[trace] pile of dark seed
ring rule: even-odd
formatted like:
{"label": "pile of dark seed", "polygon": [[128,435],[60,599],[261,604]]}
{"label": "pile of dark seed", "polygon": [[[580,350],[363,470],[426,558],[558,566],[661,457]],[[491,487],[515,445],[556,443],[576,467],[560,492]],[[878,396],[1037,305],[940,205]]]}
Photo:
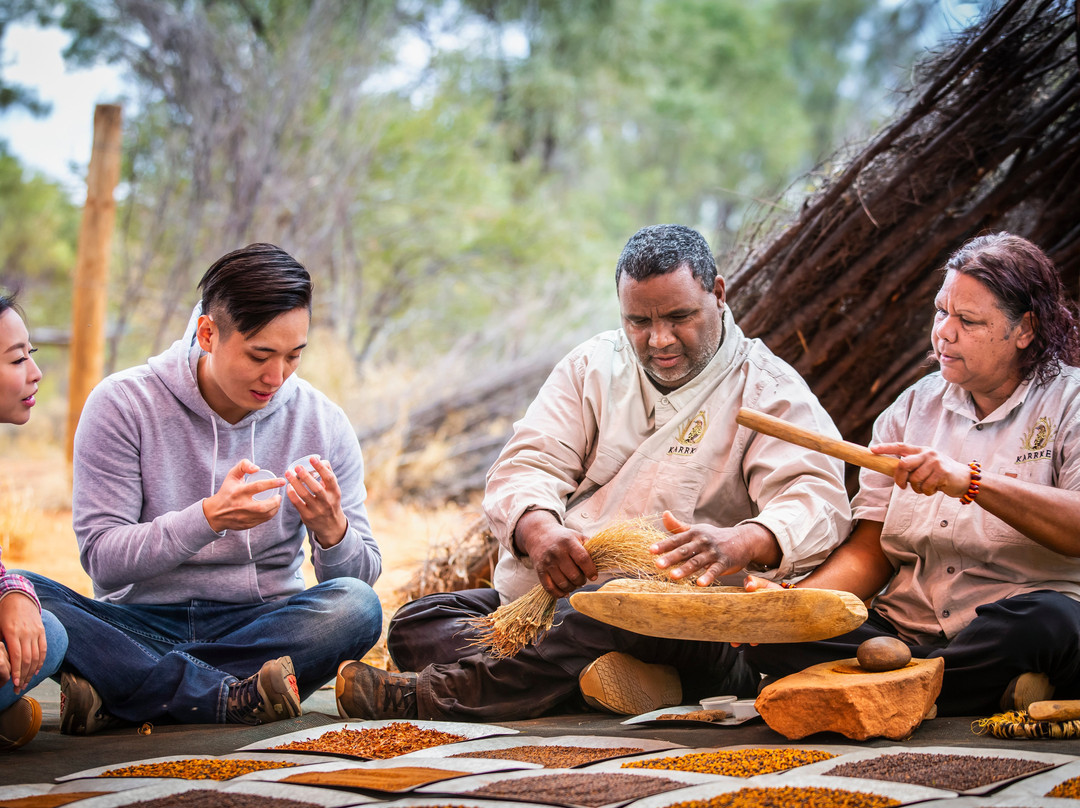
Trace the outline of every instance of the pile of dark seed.
{"label": "pile of dark seed", "polygon": [[259,795],[198,789],[129,804],[133,808],[319,808],[318,804],[283,798],[270,797]]}
{"label": "pile of dark seed", "polygon": [[615,773],[582,773],[578,774],[555,774],[521,778],[513,778],[491,783],[467,793],[475,796],[507,798],[524,798],[530,801],[552,802],[586,806],[598,806],[640,798],[684,787],[684,783],[661,777],[643,776]]}
{"label": "pile of dark seed", "polygon": [[569,768],[606,759],[628,755],[638,754],[646,750],[636,747],[617,747],[603,748],[553,745],[538,745],[534,746],[520,746],[455,754],[450,757],[457,758],[483,758],[506,759],[536,763],[548,768]]}
{"label": "pile of dark seed", "polygon": [[961,791],[1012,778],[1049,768],[1051,764],[1039,761],[1010,758],[951,754],[899,753],[866,760],[841,764],[827,771],[829,775],[861,777]]}

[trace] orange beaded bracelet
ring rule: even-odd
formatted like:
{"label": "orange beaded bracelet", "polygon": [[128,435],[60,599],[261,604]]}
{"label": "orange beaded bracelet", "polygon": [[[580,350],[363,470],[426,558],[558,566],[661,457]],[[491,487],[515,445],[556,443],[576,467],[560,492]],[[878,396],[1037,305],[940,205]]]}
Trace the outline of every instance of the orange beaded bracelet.
{"label": "orange beaded bracelet", "polygon": [[976,461],[971,461],[968,465],[971,471],[969,486],[967,491],[960,499],[961,504],[965,505],[974,502],[979,492],[979,482],[981,479],[981,465]]}

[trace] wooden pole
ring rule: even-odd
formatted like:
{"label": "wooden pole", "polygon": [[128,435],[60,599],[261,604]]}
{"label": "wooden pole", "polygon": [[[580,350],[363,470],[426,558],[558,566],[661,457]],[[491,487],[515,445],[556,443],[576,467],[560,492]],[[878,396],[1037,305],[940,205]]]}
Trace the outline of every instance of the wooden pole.
{"label": "wooden pole", "polygon": [[72,328],[69,373],[69,399],[66,448],[68,461],[72,461],[74,434],[86,398],[103,375],[106,321],[107,281],[115,214],[114,192],[119,179],[121,160],[121,107],[117,105],[97,105],[95,109],[93,146],[87,176],[87,197],[82,216],[79,234],[73,291]]}

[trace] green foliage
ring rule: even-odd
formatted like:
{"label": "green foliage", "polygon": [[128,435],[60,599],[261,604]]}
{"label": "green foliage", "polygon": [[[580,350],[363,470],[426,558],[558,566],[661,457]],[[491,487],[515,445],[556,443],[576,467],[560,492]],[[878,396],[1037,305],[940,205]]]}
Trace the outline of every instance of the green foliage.
{"label": "green foliage", "polygon": [[71,302],[69,277],[74,266],[78,227],[78,210],[68,199],[60,185],[37,175],[28,175],[16,158],[10,154],[5,143],[0,140],[0,286],[9,289],[20,288],[24,307],[33,323],[60,323],[69,320]]}
{"label": "green foliage", "polygon": [[[67,57],[82,64],[104,59],[127,66],[141,91],[137,107],[127,114],[124,181],[112,304],[119,330],[112,361],[121,366],[165,345],[184,324],[200,273],[221,253],[254,239],[277,242],[307,263],[318,283],[316,321],[338,337],[359,369],[390,361],[413,367],[464,344],[479,358],[503,359],[564,343],[584,328],[614,327],[612,267],[624,241],[636,228],[658,221],[681,221],[702,228],[720,253],[730,246],[758,200],[771,199],[843,139],[867,130],[888,109],[882,88],[912,60],[932,0],[755,0],[459,0],[367,0],[22,0],[21,14],[34,13],[73,34]],[[400,80],[405,55],[419,51],[426,63]]]}

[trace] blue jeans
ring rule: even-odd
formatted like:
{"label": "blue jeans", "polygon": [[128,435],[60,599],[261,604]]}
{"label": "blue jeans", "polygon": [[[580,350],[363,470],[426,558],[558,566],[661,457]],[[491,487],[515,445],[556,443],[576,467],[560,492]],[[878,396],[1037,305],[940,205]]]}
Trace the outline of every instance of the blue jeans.
{"label": "blue jeans", "polygon": [[43,605],[53,612],[68,631],[69,641],[65,665],[93,684],[107,713],[130,722],[224,723],[230,684],[257,673],[264,662],[287,655],[292,658],[302,700],[332,678],[340,661],[362,657],[380,639],[383,615],[378,597],[368,584],[353,578],[332,579],[291,597],[263,603],[237,604],[198,600],[168,605],[116,604],[94,600],[41,576],[24,573],[33,583]]}
{"label": "blue jeans", "polygon": [[23,695],[42,681],[56,673],[63,661],[68,644],[68,638],[64,627],[54,615],[44,609],[41,616],[45,632],[47,648],[45,660],[39,673],[32,677],[27,685],[17,695],[14,691],[14,687],[10,679],[0,688],[0,713],[8,708]]}

